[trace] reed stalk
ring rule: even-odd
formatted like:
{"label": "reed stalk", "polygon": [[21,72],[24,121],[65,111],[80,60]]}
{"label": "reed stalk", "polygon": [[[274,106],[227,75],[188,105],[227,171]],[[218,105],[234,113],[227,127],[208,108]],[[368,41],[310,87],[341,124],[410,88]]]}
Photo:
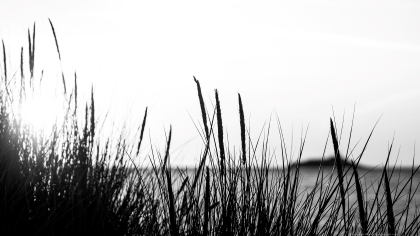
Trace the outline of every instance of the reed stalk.
{"label": "reed stalk", "polygon": [[210,137],[210,135],[208,126],[207,121],[207,117],[204,100],[202,94],[201,87],[199,81],[193,76],[195,82],[197,86],[197,89],[200,106],[202,117],[203,123],[205,130],[206,139],[207,141]]}
{"label": "reed stalk", "polygon": [[223,178],[225,175],[225,158],[224,141],[222,117],[218,92],[216,89],[215,92],[216,103],[217,119],[218,135],[218,139],[220,158],[220,173]]}

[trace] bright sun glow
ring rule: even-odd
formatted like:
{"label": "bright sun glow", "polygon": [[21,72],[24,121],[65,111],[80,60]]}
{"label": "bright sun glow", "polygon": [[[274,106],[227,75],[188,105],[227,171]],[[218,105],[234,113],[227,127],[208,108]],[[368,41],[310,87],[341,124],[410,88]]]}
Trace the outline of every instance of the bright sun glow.
{"label": "bright sun glow", "polygon": [[23,103],[20,110],[20,114],[23,122],[31,127],[34,131],[38,132],[42,131],[49,132],[53,126],[53,125],[57,123],[64,117],[63,104],[60,99],[55,96],[51,94],[35,93]]}

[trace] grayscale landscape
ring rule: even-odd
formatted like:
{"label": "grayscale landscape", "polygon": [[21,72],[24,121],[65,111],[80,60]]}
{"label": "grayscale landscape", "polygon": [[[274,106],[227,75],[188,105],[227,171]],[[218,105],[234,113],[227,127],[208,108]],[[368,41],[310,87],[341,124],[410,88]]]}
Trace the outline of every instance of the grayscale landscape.
{"label": "grayscale landscape", "polygon": [[0,62],[0,226],[4,235],[317,235],[419,235],[420,163],[416,152],[420,130],[420,66],[420,3],[412,1],[397,2],[353,1],[287,1],[256,3],[249,1],[233,1],[206,3],[189,1],[169,2],[102,1],[40,2],[20,1],[0,3],[0,36],[2,40]]}

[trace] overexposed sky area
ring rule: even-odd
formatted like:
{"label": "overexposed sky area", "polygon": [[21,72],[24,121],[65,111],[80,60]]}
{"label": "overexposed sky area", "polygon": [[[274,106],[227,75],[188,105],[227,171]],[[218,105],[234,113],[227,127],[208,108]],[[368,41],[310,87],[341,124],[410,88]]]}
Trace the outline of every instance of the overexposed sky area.
{"label": "overexposed sky area", "polygon": [[[214,103],[214,89],[218,88],[225,128],[228,132],[232,154],[240,150],[237,92],[241,94],[244,105],[246,122],[250,124],[251,137],[255,143],[265,122],[272,121],[269,144],[280,162],[279,140],[275,118],[279,117],[288,147],[296,160],[302,131],[309,127],[303,155],[304,159],[322,156],[329,129],[329,118],[333,116],[332,106],[340,129],[344,117],[341,150],[345,153],[354,104],[356,108],[351,146],[357,145],[353,154],[359,154],[377,119],[382,115],[361,162],[372,166],[385,163],[389,144],[394,136],[394,147],[390,161],[406,165],[411,165],[415,147],[420,147],[420,1],[360,1],[356,0],[322,1],[318,0],[304,1],[88,1],[16,1],[1,0],[0,5],[0,38],[4,40],[12,73],[19,72],[21,45],[27,51],[27,31],[36,21],[36,34],[35,75],[39,77],[44,69],[44,90],[56,91],[61,89],[61,69],[65,73],[69,89],[73,86],[73,73],[77,72],[79,84],[80,101],[88,101],[90,88],[93,84],[99,120],[107,116],[116,133],[126,122],[126,130],[133,130],[140,125],[145,107],[149,107],[146,136],[162,153],[165,146],[165,133],[172,124],[173,136],[171,159],[173,164],[193,166],[197,164],[203,145],[193,122],[202,121],[193,74],[200,82],[209,109]],[[56,31],[62,59],[60,64],[48,19],[52,20]],[[141,158],[146,161],[151,148],[149,141],[143,146]],[[326,153],[333,154],[333,148],[329,141]],[[420,164],[418,155],[414,163]]]}

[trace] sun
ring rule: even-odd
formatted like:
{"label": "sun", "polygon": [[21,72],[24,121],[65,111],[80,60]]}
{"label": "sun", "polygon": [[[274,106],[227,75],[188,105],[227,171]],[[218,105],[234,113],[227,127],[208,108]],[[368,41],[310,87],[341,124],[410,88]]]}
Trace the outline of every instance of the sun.
{"label": "sun", "polygon": [[50,131],[55,124],[58,124],[58,121],[64,117],[64,112],[62,100],[53,94],[47,93],[38,92],[34,93],[23,102],[22,103],[20,109],[20,116],[24,124],[28,125],[33,131],[40,132],[46,132]]}

